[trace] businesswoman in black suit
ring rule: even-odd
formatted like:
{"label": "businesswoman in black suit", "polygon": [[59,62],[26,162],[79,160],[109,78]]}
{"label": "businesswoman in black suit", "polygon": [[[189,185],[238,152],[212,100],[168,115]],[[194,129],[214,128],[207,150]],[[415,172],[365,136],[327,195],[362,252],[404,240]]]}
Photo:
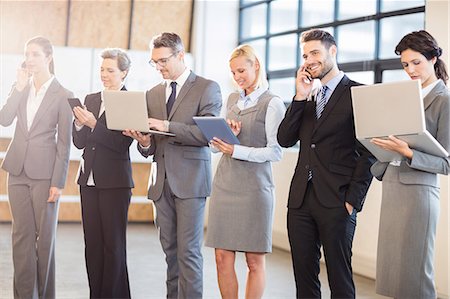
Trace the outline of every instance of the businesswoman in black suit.
{"label": "businesswoman in black suit", "polygon": [[[107,129],[103,100],[103,91],[85,96],[85,107],[75,107],[73,110],[75,117],[73,132],[73,141],[76,147],[83,150],[78,181],[80,187],[83,227],[85,243],[85,257],[91,298],[130,298],[130,293],[126,257],[126,235],[127,217],[133,184],[129,148],[133,139],[124,135],[119,131],[114,131]],[[101,55],[103,59],[100,74],[105,90],[125,90],[123,83],[130,66],[130,59],[122,49],[105,49]]]}

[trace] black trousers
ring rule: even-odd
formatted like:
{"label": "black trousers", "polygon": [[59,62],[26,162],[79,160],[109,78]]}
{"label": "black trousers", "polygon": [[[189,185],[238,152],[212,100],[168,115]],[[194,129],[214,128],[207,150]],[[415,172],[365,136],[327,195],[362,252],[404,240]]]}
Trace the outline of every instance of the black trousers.
{"label": "black trousers", "polygon": [[90,298],[130,298],[130,291],[127,267],[126,246],[126,232],[128,211],[131,195],[131,188],[102,189],[94,187],[80,187],[83,227],[85,243],[85,258],[90,290]]}
{"label": "black trousers", "polygon": [[302,207],[295,209],[288,209],[287,225],[297,291],[296,298],[321,298],[320,282],[318,277],[320,270],[319,260],[321,256],[320,249],[323,245],[323,249],[331,292],[331,298],[355,298],[355,289],[352,274],[351,260],[352,252],[352,243],[356,225],[356,211],[349,215],[344,203],[338,208],[327,208],[322,206],[318,200],[311,182],[309,182]]}

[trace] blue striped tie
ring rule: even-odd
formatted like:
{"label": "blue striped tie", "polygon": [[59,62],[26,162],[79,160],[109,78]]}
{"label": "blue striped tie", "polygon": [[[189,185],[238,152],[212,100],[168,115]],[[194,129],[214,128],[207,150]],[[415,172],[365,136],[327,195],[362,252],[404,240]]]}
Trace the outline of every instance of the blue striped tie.
{"label": "blue striped tie", "polygon": [[[323,111],[327,102],[326,100],[326,96],[327,86],[325,86],[325,85],[321,87],[317,94],[316,99],[316,118],[319,119],[322,114]],[[309,170],[308,173],[308,181],[312,179],[313,176],[312,171],[313,170]]]}
{"label": "blue striped tie", "polygon": [[318,120],[321,116],[326,104],[327,104],[326,96],[327,86],[322,86],[320,90],[318,91],[316,101],[316,117]]}

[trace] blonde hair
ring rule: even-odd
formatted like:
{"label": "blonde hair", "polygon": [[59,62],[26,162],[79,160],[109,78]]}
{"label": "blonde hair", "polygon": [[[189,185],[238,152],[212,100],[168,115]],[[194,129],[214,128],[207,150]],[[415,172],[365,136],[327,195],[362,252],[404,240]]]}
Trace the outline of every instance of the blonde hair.
{"label": "blonde hair", "polygon": [[253,47],[247,44],[245,44],[237,47],[233,50],[230,56],[229,62],[234,59],[242,56],[246,58],[248,62],[252,63],[252,66],[258,63],[259,65],[259,70],[256,75],[256,88],[268,88],[268,82],[265,71],[264,66]]}

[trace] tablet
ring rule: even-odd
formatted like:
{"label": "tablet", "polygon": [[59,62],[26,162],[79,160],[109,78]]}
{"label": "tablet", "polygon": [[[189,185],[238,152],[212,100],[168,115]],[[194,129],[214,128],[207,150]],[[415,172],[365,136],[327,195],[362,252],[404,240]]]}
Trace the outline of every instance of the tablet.
{"label": "tablet", "polygon": [[117,130],[122,131],[128,129],[150,134],[174,137],[176,134],[154,130],[150,130],[148,124],[148,116],[146,98],[145,92],[141,91],[115,91],[103,90],[103,98],[105,106],[105,109],[107,128],[111,130]]}
{"label": "tablet", "polygon": [[206,116],[204,117],[193,117],[193,119],[207,140],[209,141],[216,137],[222,140],[227,143],[232,144],[240,144],[239,140],[234,134],[229,126],[226,122],[224,118],[216,117],[212,117]]}

